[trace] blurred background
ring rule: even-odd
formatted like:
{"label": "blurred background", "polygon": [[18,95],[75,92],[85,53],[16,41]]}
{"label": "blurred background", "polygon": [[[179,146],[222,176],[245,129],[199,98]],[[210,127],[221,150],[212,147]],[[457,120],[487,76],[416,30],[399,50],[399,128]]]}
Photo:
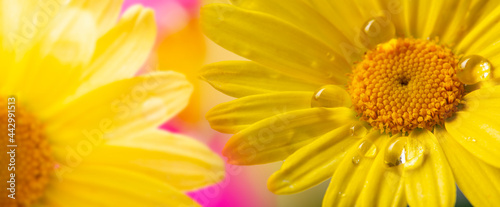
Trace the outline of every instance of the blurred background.
{"label": "blurred background", "polygon": [[[199,69],[206,64],[227,60],[244,60],[244,59],[220,47],[208,39],[202,34],[198,24],[199,18],[199,9],[202,5],[216,1],[228,1],[226,0],[126,0],[123,9],[124,10],[133,4],[140,4],[155,10],[158,29],[158,35],[155,52],[151,54],[149,60],[144,66],[142,72],[158,70],[174,70],[185,74],[195,87],[195,91],[192,95],[190,105],[174,119],[163,125],[163,129],[188,135],[194,137],[210,146],[216,153],[220,153],[230,135],[222,134],[212,130],[204,118],[207,111],[218,104],[233,99],[215,90],[208,84],[199,80],[197,74]],[[277,196],[268,191],[266,183],[269,176],[280,167],[282,163],[274,163],[265,165],[251,166],[238,166],[226,165],[226,177],[223,182],[188,194],[205,207],[300,207],[304,206],[311,207],[321,206],[322,199],[328,186],[328,181],[299,194]],[[457,206],[471,206],[460,192],[457,198]]]}

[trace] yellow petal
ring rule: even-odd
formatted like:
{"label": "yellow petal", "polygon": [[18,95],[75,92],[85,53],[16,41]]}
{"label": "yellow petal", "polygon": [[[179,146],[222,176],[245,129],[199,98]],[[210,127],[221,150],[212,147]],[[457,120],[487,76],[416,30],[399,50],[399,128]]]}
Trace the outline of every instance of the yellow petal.
{"label": "yellow petal", "polygon": [[[89,146],[94,146],[90,149],[81,148],[80,144],[64,146],[66,148],[58,148],[54,150],[61,164],[71,167],[77,167],[75,160],[81,159],[81,164],[85,164],[114,167],[128,170],[143,174],[156,179],[166,182],[177,189],[184,191],[193,190],[219,182],[224,178],[224,163],[222,159],[205,146],[192,138],[153,129],[129,139],[118,139],[105,142],[102,140],[96,144],[88,142]],[[62,171],[55,174],[59,177],[64,177],[65,173]],[[68,155],[73,153],[73,160],[69,160]],[[90,153],[80,153],[88,151]]]}
{"label": "yellow petal", "polygon": [[223,155],[227,157],[229,163],[243,165],[248,165],[268,163],[283,160],[298,149],[314,140],[316,138],[330,131],[356,119],[353,111],[347,108],[340,107],[338,108],[313,108],[294,111],[283,113],[260,121],[234,135],[228,142],[224,148]]}
{"label": "yellow petal", "polygon": [[100,36],[106,32],[115,25],[122,8],[123,0],[115,0],[101,1],[91,2],[83,0],[77,0],[75,1],[71,1],[71,5],[73,4],[84,10],[91,12],[97,24],[98,35]]}
{"label": "yellow petal", "polygon": [[366,137],[360,140],[350,148],[348,152],[340,163],[339,166],[333,175],[331,182],[328,188],[323,201],[323,206],[354,206],[362,190],[369,171],[379,150],[382,145],[381,141],[388,139],[388,135],[381,134],[376,130],[372,130]]}
{"label": "yellow petal", "polygon": [[156,35],[156,27],[153,10],[142,8],[142,6],[136,5],[128,9],[123,15],[119,22],[105,34],[97,40],[95,52],[90,63],[87,67],[83,79],[80,83],[85,82],[79,87],[78,96],[98,87],[104,85],[113,81],[131,77],[138,72],[140,68],[145,62],[150,53],[155,41]]}
{"label": "yellow petal", "polygon": [[444,154],[435,137],[432,133],[426,130],[414,130],[408,138],[408,145],[413,145],[413,147],[409,147],[406,153],[409,154],[415,153],[405,164],[404,172],[406,196],[410,206],[455,206],[456,188],[452,172]]}
{"label": "yellow petal", "polygon": [[274,173],[268,180],[268,187],[271,192],[278,194],[287,194],[296,193],[312,187],[322,182],[332,176],[341,161],[344,157],[348,150],[355,142],[359,141],[360,136],[364,136],[364,132],[357,133],[364,130],[356,130],[356,135],[352,127],[356,126],[354,123],[345,125],[327,133],[311,143],[301,148],[286,159],[280,170]]}
{"label": "yellow petal", "polygon": [[293,111],[301,109],[306,109],[311,107],[311,99],[313,95],[313,92],[281,92],[279,93],[271,93],[249,96],[220,104],[213,108],[207,113],[206,117],[212,128],[220,132],[225,133],[234,134],[246,128],[256,122],[269,117],[280,114],[280,113]]}
{"label": "yellow petal", "polygon": [[180,191],[166,183],[154,178],[149,177],[148,175],[108,166],[102,166],[82,165],[75,169],[71,172],[64,175],[64,179],[61,181],[54,180],[49,187],[43,200],[47,206],[126,206],[198,206],[198,204]]}
{"label": "yellow petal", "polygon": [[364,22],[369,19],[369,14],[361,12],[358,5],[356,1],[350,1],[341,3],[319,0],[306,0],[307,3],[315,10],[323,16],[336,28],[343,32],[344,36],[348,38],[352,41],[355,36],[360,32]]}
{"label": "yellow petal", "polygon": [[417,34],[415,37],[418,37],[424,39],[428,37],[434,38],[435,37],[439,37],[438,35],[442,33],[446,30],[447,26],[451,24],[456,10],[456,7],[460,1],[452,0],[444,0],[442,1],[418,1],[419,5],[419,12],[417,20],[418,21]]}
{"label": "yellow petal", "polygon": [[497,23],[500,18],[500,6],[498,6],[498,2],[492,1],[478,1],[477,5],[473,5],[478,8],[471,7],[471,19],[474,18],[473,22],[464,22],[467,29],[466,35],[464,36],[456,47],[457,52],[458,54],[479,52],[482,49],[486,47],[499,40],[498,35],[496,35],[494,31],[498,30],[499,27]]}
{"label": "yellow petal", "polygon": [[[407,206],[406,197],[404,190],[404,180],[402,176],[403,165],[389,167],[385,162],[387,150],[386,149],[390,143],[388,138],[383,143],[375,160],[367,175],[365,184],[357,201],[359,206]],[[398,139],[396,137],[390,139]]]}
{"label": "yellow petal", "polygon": [[[331,49],[336,52],[331,55],[341,59],[345,59],[343,52],[339,46],[340,44],[352,41],[344,36],[340,30],[336,28],[324,17],[304,2],[300,1],[278,1],[258,0],[250,1],[232,0],[233,4],[239,7],[251,10],[253,10],[265,13],[270,14],[288,23],[292,24],[303,31],[328,45]],[[361,56],[361,53],[355,55]],[[310,23],[314,21],[314,25]]]}
{"label": "yellow petal", "polygon": [[500,169],[490,165],[477,158],[463,147],[443,128],[437,127],[435,131],[436,136],[451,166],[457,185],[471,203],[475,206],[494,206],[500,203]]}
{"label": "yellow petal", "polygon": [[[473,17],[474,9],[471,8],[477,8],[472,5],[472,1],[468,0],[462,0],[460,1],[450,1],[451,5],[448,6],[447,12],[452,12],[445,16],[441,16],[445,18],[439,21],[444,23],[443,24],[439,24],[442,28],[439,33],[435,33],[434,36],[438,36],[443,44],[448,45],[456,45],[461,39],[466,32],[468,32],[466,29],[464,32],[464,27],[467,23],[467,19],[470,13]],[[478,3],[482,3],[479,0]]]}
{"label": "yellow petal", "polygon": [[314,91],[322,85],[315,82],[310,82],[297,78],[291,77],[285,73],[279,72],[275,70],[261,66],[253,62],[247,61],[226,61],[212,64],[205,66],[200,73],[201,78],[209,83],[218,90],[228,95],[235,97],[240,97],[264,93],[268,93],[282,91]]}
{"label": "yellow petal", "polygon": [[160,125],[183,109],[186,105],[192,90],[192,87],[182,74],[171,72],[158,72],[147,75],[140,76],[115,82],[99,88],[89,93],[66,105],[65,108],[59,111],[48,119],[45,123],[51,123],[47,127],[47,133],[55,136],[51,137],[52,141],[58,143],[71,142],[75,142],[90,134],[97,134],[102,138],[113,138],[134,135],[133,133],[141,132],[147,128],[153,128]]}
{"label": "yellow petal", "polygon": [[235,53],[266,66],[286,73],[292,76],[318,82],[324,84],[343,84],[347,83],[347,79],[346,75],[351,69],[351,65],[344,61],[337,59],[333,56],[333,51],[320,41],[301,31],[292,25],[268,14],[242,9],[231,5],[223,4],[210,4],[203,7],[201,11],[201,25],[206,35],[218,44]]}
{"label": "yellow petal", "polygon": [[[57,107],[69,96],[73,95],[79,84],[82,77],[83,69],[83,65],[87,64],[94,52],[94,48],[97,37],[96,25],[95,21],[90,13],[83,10],[72,8],[65,8],[60,11],[56,19],[46,25],[47,31],[38,37],[35,45],[28,50],[20,60],[9,60],[17,62],[13,66],[12,70],[18,70],[19,77],[13,77],[13,79],[18,78],[23,81],[18,81],[14,88],[19,91],[18,97],[28,103],[38,103],[32,105],[30,110],[38,112],[52,110]],[[48,93],[42,93],[39,91],[45,91]],[[27,49],[21,47],[19,50]]]}
{"label": "yellow petal", "polygon": [[500,115],[500,108],[497,106],[500,101],[500,86],[494,86],[496,87],[482,88],[470,93],[464,97],[465,107],[451,118],[446,121],[445,126],[447,130],[452,136],[457,141],[466,149],[473,154],[487,163],[498,168],[500,167],[500,137],[500,124],[497,119]]}

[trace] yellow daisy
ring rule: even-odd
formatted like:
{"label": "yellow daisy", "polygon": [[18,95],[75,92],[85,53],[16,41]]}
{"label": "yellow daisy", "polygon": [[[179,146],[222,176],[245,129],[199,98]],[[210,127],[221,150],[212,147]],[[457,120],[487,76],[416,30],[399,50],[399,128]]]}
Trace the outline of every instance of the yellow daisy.
{"label": "yellow daisy", "polygon": [[186,107],[193,88],[183,75],[173,72],[158,72],[134,77],[149,55],[156,37],[156,29],[153,11],[139,6],[130,7],[119,19],[122,1],[58,1],[54,0],[34,1],[1,1],[1,18],[0,37],[2,44],[0,57],[2,65],[0,79],[1,127],[0,144],[1,155],[0,164],[1,191],[0,207],[57,206],[199,206],[183,193],[212,184],[220,180],[224,171],[223,161],[205,146],[188,137],[161,131],[157,127]]}
{"label": "yellow daisy", "polygon": [[232,61],[215,63],[204,67],[200,76],[218,90],[237,99],[217,106],[208,112],[207,118],[214,130],[234,135],[225,146],[223,153],[232,164],[251,165],[283,161],[283,166],[268,179],[268,189],[277,194],[288,194],[300,192],[331,178],[330,184],[323,201],[323,206],[451,206],[455,204],[456,183],[474,206],[494,206],[500,202],[500,124],[496,119],[500,114],[500,88],[494,68],[500,64],[499,28],[500,8],[498,1],[442,1],[362,0],[348,1],[308,0],[289,1],[279,0],[232,0],[230,4],[210,4],[201,9],[202,27],[207,36],[220,45],[252,61]]}

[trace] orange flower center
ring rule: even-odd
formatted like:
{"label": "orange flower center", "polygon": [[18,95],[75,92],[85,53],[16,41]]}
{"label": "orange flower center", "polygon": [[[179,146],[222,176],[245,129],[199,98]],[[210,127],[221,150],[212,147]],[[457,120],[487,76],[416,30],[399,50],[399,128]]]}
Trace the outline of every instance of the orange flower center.
{"label": "orange flower center", "polygon": [[432,41],[409,38],[403,39],[394,39],[380,45],[365,54],[362,61],[354,67],[349,86],[349,90],[354,108],[363,120],[367,121],[372,127],[388,133],[408,132],[416,128],[425,128],[431,130],[435,124],[441,124],[456,111],[464,92],[464,86],[458,79],[456,75],[457,71],[458,58],[447,48]]}
{"label": "orange flower center", "polygon": [[0,201],[0,206],[5,207],[25,207],[30,206],[42,196],[49,181],[50,174],[54,168],[54,163],[51,154],[49,143],[42,133],[43,127],[35,118],[20,107],[18,103],[14,104],[8,105],[11,109],[10,116],[6,102],[7,98],[1,98],[2,102],[0,112],[0,152],[2,155],[0,158],[0,180],[1,184],[0,191],[1,196]]}

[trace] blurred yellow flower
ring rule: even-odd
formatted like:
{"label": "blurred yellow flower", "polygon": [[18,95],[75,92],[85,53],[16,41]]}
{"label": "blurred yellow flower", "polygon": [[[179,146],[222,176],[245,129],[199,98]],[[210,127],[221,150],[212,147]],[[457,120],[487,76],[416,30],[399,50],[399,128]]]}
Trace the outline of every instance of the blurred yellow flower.
{"label": "blurred yellow flower", "polygon": [[3,132],[0,136],[0,148],[2,155],[0,161],[1,193],[0,206],[10,207],[24,206],[199,206],[183,192],[201,188],[221,180],[224,172],[224,163],[218,156],[202,144],[188,137],[159,130],[158,126],[177,114],[186,106],[193,87],[182,74],[174,72],[153,72],[143,75],[135,76],[148,57],[156,39],[156,29],[153,11],[139,6],[132,6],[119,18],[122,1],[27,1],[1,1],[1,54],[0,99],[2,105],[0,127]]}
{"label": "blurred yellow flower", "polygon": [[225,133],[235,134],[226,145],[223,152],[231,164],[250,165],[284,161],[283,166],[268,179],[268,188],[275,194],[288,194],[300,192],[331,178],[322,206],[452,206],[455,202],[455,182],[474,206],[493,206],[500,202],[500,123],[494,119],[500,115],[500,95],[499,76],[494,69],[500,63],[498,30],[500,17],[498,1],[432,1],[370,0],[348,1],[305,0],[301,1],[231,0],[231,4],[210,4],[203,7],[201,13],[202,28],[207,36],[218,44],[252,61],[230,61],[206,65],[200,76],[218,90],[239,99],[215,106],[206,116],[213,129]]}

